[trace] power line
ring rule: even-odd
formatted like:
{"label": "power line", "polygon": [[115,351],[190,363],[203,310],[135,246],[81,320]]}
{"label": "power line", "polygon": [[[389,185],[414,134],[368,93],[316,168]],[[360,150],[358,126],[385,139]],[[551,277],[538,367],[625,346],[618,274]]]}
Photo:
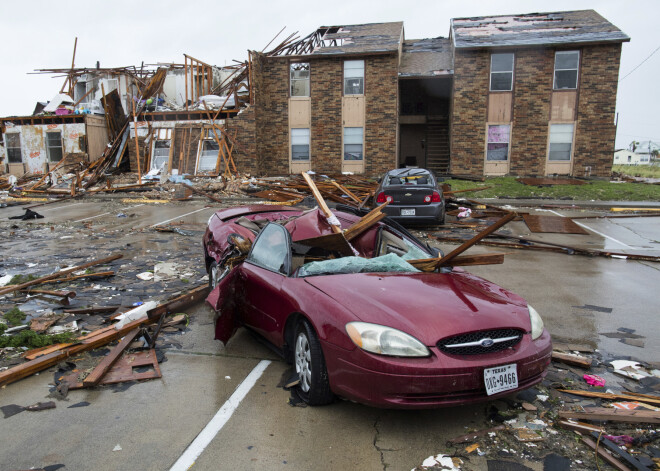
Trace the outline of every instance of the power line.
{"label": "power line", "polygon": [[654,50],[654,51],[626,75],[618,81],[620,82],[622,81],[630,75],[635,71],[644,63],[649,59],[659,50],[660,50],[660,46]]}

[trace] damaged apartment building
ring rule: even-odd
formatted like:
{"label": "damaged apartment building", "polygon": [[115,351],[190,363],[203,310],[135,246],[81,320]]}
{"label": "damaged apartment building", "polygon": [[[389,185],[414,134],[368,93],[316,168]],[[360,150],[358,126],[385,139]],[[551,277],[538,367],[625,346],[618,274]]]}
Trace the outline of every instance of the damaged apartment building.
{"label": "damaged apartment building", "polygon": [[[6,170],[16,174],[44,172],[63,155],[79,154],[92,163],[115,140],[115,164],[142,173],[155,169],[190,174],[219,175],[238,171],[261,175],[278,175],[311,170],[320,173],[352,172],[376,176],[393,167],[424,166],[441,175],[562,175],[608,177],[611,171],[615,134],[614,119],[621,47],[630,38],[593,10],[452,19],[448,38],[405,39],[403,22],[325,26],[302,38],[292,35],[268,52],[249,51],[247,61],[221,69],[186,55],[184,63],[117,69],[67,69],[42,71],[67,74],[69,93],[63,88],[58,98],[30,116],[1,118]],[[137,146],[133,144],[137,127]]]}

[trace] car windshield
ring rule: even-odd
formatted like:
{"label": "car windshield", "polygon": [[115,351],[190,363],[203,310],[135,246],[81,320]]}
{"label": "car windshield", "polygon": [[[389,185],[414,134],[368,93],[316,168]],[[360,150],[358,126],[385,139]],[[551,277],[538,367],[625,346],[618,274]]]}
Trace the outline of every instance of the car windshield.
{"label": "car windshield", "polygon": [[417,168],[408,168],[404,169],[399,169],[391,171],[386,175],[385,182],[385,186],[396,185],[427,185],[433,183],[433,178],[428,170]]}

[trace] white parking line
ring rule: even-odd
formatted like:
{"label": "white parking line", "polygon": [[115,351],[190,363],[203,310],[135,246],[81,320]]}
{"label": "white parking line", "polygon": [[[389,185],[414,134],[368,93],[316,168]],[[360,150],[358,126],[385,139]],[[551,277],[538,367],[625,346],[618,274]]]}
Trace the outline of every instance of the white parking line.
{"label": "white parking line", "polygon": [[[581,227],[599,235],[616,243],[627,248],[632,249],[632,247],[616,239],[609,236],[581,223],[574,220],[573,221],[574,223]],[[564,217],[563,215],[552,210],[548,211],[559,216]]]}
{"label": "white parking line", "polygon": [[170,471],[185,471],[189,469],[194,465],[195,461],[227,422],[242,401],[261,376],[271,361],[267,360],[262,360],[250,373],[237,388],[230,398],[225,402],[215,415],[170,469]]}
{"label": "white parking line", "polygon": [[206,208],[206,207],[179,216],[157,223],[149,227],[154,227],[162,225],[167,223],[184,217],[198,212],[207,209],[213,209],[211,208]]}
{"label": "white parking line", "polygon": [[[81,222],[99,217],[113,213],[115,211],[110,211],[98,215],[73,221],[73,223]],[[126,210],[124,209],[134,208],[142,206],[144,206],[144,202],[143,204],[134,205],[123,208],[120,208],[119,211]]]}
{"label": "white parking line", "polygon": [[62,209],[77,205],[86,204],[84,203],[74,203],[64,206],[57,206],[48,208],[40,209],[39,212],[43,212],[56,209]]}

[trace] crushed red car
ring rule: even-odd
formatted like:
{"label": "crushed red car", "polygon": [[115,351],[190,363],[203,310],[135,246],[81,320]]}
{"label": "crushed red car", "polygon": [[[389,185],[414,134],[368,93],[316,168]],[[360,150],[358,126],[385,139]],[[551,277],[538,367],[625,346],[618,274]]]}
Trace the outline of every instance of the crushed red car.
{"label": "crushed red car", "polygon": [[[247,327],[275,346],[288,361],[294,363],[299,378],[298,393],[310,405],[328,404],[337,396],[360,403],[387,408],[433,408],[483,401],[526,389],[541,381],[550,362],[552,347],[550,336],[537,312],[521,297],[457,267],[442,267],[434,272],[421,272],[407,261],[438,257],[439,251],[424,244],[395,222],[383,219],[349,242],[340,234],[335,234],[322,212],[284,206],[256,205],[218,211],[210,218],[203,242],[206,266],[212,291],[207,300],[216,311],[216,338],[226,343],[239,326]],[[365,211],[340,206],[334,214],[344,230],[359,221]]]}

